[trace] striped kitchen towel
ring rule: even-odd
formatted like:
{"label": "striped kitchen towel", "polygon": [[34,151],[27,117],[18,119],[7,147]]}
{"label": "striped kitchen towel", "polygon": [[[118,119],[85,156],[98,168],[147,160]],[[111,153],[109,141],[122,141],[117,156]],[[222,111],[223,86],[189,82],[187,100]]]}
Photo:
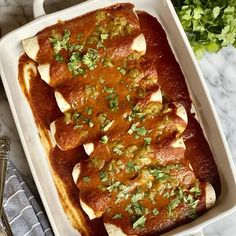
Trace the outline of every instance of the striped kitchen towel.
{"label": "striped kitchen towel", "polygon": [[49,236],[54,235],[51,228],[47,218],[45,214],[42,210],[38,203],[16,169],[11,161],[9,161],[7,169],[7,173],[5,185],[5,189],[3,202],[5,211],[10,225],[12,229],[13,234],[16,236]]}

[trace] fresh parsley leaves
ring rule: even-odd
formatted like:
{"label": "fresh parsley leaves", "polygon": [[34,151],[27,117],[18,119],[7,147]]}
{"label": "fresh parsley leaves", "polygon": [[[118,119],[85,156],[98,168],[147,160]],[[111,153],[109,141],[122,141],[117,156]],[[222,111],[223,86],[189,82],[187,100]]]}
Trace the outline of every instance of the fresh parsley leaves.
{"label": "fresh parsley leaves", "polygon": [[213,52],[217,52],[223,47],[230,45],[236,46],[236,5],[234,0],[218,0],[214,1],[196,0],[172,0],[174,6],[176,10],[181,22],[184,29],[187,34],[196,56],[200,60],[205,51]]}

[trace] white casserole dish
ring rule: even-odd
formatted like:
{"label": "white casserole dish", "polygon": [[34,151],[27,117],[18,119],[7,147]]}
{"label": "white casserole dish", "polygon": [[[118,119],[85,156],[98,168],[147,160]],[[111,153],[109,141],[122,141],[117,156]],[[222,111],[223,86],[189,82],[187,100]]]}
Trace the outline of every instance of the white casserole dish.
{"label": "white casserole dish", "polygon": [[[5,36],[0,42],[0,70],[2,79],[19,134],[36,184],[54,231],[55,235],[75,236],[79,234],[70,224],[63,210],[52,178],[44,149],[41,143],[37,128],[29,105],[22,91],[18,82],[18,59],[23,50],[21,44],[21,40],[34,36],[39,31],[48,26],[57,23],[58,19],[66,20],[83,14],[96,9],[101,8],[120,2],[132,2],[135,6],[136,10],[144,10],[156,17],[162,25],[168,37],[169,42],[185,76],[188,87],[193,101],[196,106],[203,130],[212,150],[221,178],[222,192],[214,208],[193,222],[177,228],[166,234],[169,235],[180,235],[193,234],[201,231],[204,226],[211,223],[232,212],[236,206],[236,178],[232,158],[211,98],[198,64],[170,0],[147,0],[143,1],[137,0],[122,0],[118,1],[112,0],[91,0],[78,5],[37,19]],[[43,5],[43,0],[35,0],[34,5],[35,16],[40,16],[44,14]]]}

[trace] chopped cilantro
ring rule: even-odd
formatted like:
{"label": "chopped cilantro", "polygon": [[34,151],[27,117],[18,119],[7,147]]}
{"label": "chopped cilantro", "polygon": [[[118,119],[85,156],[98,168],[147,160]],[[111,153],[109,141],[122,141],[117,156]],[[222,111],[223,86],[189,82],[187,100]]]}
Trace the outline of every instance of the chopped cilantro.
{"label": "chopped cilantro", "polygon": [[97,43],[97,47],[96,45],[97,49],[101,48],[105,48],[104,47],[103,43],[99,40]]}
{"label": "chopped cilantro", "polygon": [[173,215],[173,210],[179,206],[181,202],[179,198],[178,197],[176,198],[170,202],[170,203],[167,207],[168,217],[169,215],[169,217]]}
{"label": "chopped cilantro", "polygon": [[111,192],[118,188],[121,183],[119,182],[121,181],[118,181],[108,187],[107,188],[108,191]]}
{"label": "chopped cilantro", "polygon": [[143,126],[139,128],[138,127],[136,131],[138,135],[143,136],[145,136],[147,133],[148,132],[144,126]]}
{"label": "chopped cilantro", "polygon": [[137,130],[137,125],[140,123],[135,123],[134,125],[133,123],[128,131],[128,134],[131,134]]}
{"label": "chopped cilantro", "polygon": [[103,132],[106,132],[110,129],[114,122],[114,120],[111,121],[107,120],[109,122],[106,122],[106,124],[102,129]]}
{"label": "chopped cilantro", "polygon": [[108,142],[109,138],[108,139],[107,135],[103,136],[102,136],[100,140],[101,143],[106,144]]}
{"label": "chopped cilantro", "polygon": [[144,138],[145,144],[150,145],[152,140],[151,137],[146,137]]}
{"label": "chopped cilantro", "polygon": [[122,214],[120,213],[116,213],[118,214],[114,215],[112,219],[122,219]]}
{"label": "chopped cilantro", "polygon": [[96,87],[95,85],[91,85],[87,84],[86,86],[85,84],[85,91],[86,95],[90,97],[95,100],[99,94],[99,92],[98,92]]}
{"label": "chopped cilantro", "polygon": [[76,130],[83,127],[84,126],[80,124],[76,124],[73,128],[75,130]]}
{"label": "chopped cilantro", "polygon": [[86,176],[83,177],[83,182],[88,183],[91,181],[90,177]]}
{"label": "chopped cilantro", "polygon": [[99,176],[102,182],[107,182],[108,180],[108,174],[106,172],[102,171],[103,172],[100,172]]}
{"label": "chopped cilantro", "polygon": [[94,49],[90,48],[86,51],[88,52],[84,55],[83,54],[82,61],[90,70],[94,70],[97,66],[97,64],[99,57],[98,51]]}
{"label": "chopped cilantro", "polygon": [[189,204],[189,206],[193,208],[193,209],[197,209],[196,208],[200,200],[198,199],[194,201]]}
{"label": "chopped cilantro", "polygon": [[133,205],[133,209],[134,209],[136,215],[143,215],[144,211],[144,207],[140,204],[137,202],[136,202],[131,205]]}
{"label": "chopped cilantro", "polygon": [[128,74],[129,77],[133,79],[135,79],[140,76],[140,73],[138,69],[134,68],[130,70]]}
{"label": "chopped cilantro", "polygon": [[112,68],[113,66],[112,60],[106,57],[102,59],[102,64],[106,69],[107,67]]}
{"label": "chopped cilantro", "polygon": [[170,193],[169,192],[165,192],[163,195],[163,197],[169,199],[170,197]]}
{"label": "chopped cilantro", "polygon": [[107,19],[107,13],[104,11],[98,11],[96,14],[96,19],[97,23],[101,23],[99,22],[103,21]]}
{"label": "chopped cilantro", "polygon": [[105,92],[111,94],[115,93],[115,89],[111,87],[106,87],[105,85],[104,90]]}
{"label": "chopped cilantro", "polygon": [[91,120],[90,118],[88,121],[89,128],[90,127],[91,129],[94,125],[94,124]]}
{"label": "chopped cilantro", "polygon": [[78,33],[77,36],[77,41],[80,41],[83,36],[83,33]]}
{"label": "chopped cilantro", "polygon": [[[121,201],[122,199],[126,199],[127,200],[129,196],[128,191],[129,193],[130,187],[131,186],[127,186],[123,185],[123,187],[122,191],[120,191],[117,195],[115,203],[117,203]],[[122,186],[121,184],[120,186]]]}
{"label": "chopped cilantro", "polygon": [[117,66],[117,70],[123,75],[127,74],[126,73],[126,70],[124,68],[118,67]]}
{"label": "chopped cilantro", "polygon": [[157,167],[158,168],[151,169],[149,170],[152,175],[158,180],[163,180],[167,179],[169,175],[164,172],[163,171],[162,169]]}
{"label": "chopped cilantro", "polygon": [[104,123],[107,119],[107,115],[105,113],[101,113],[98,117],[98,120],[102,123]]}
{"label": "chopped cilantro", "polygon": [[108,100],[109,100],[109,106],[112,111],[117,111],[119,107],[118,106],[119,102],[118,97],[117,95],[110,95],[105,98]]}
{"label": "chopped cilantro", "polygon": [[133,214],[134,212],[132,209],[132,205],[130,204],[126,206],[128,207],[124,208],[126,209],[124,210],[130,214]]}
{"label": "chopped cilantro", "polygon": [[103,44],[105,40],[107,40],[109,36],[109,34],[105,33],[101,33],[99,36],[97,44],[97,49],[102,48],[104,48],[104,44]]}
{"label": "chopped cilantro", "polygon": [[103,76],[99,76],[98,81],[100,82],[98,83],[104,84],[105,80]]}
{"label": "chopped cilantro", "polygon": [[101,34],[100,37],[102,42],[104,42],[107,38],[108,40],[109,34]]}
{"label": "chopped cilantro", "polygon": [[127,170],[128,173],[137,171],[141,168],[133,163],[134,162],[129,161],[126,166]]}
{"label": "chopped cilantro", "polygon": [[194,187],[190,189],[190,192],[195,194],[195,196],[199,196],[201,194],[201,190],[198,185],[197,183],[195,187],[194,185]]}
{"label": "chopped cilantro", "polygon": [[94,157],[90,159],[92,164],[93,164],[93,166],[100,169],[104,164],[105,161],[102,159],[96,158],[98,157]]}
{"label": "chopped cilantro", "polygon": [[157,216],[159,213],[158,208],[157,210],[156,208],[152,210],[153,215]]}
{"label": "chopped cilantro", "polygon": [[143,193],[145,192],[142,192],[134,194],[131,198],[131,202],[133,203],[138,202],[138,201],[143,199],[145,194]]}
{"label": "chopped cilantro", "polygon": [[121,144],[119,144],[115,146],[112,151],[117,154],[120,155],[124,154],[123,153],[123,148],[125,147]]}
{"label": "chopped cilantro", "polygon": [[55,60],[58,62],[63,62],[64,60],[63,56],[59,53],[58,52],[55,56]]}
{"label": "chopped cilantro", "polygon": [[93,111],[94,110],[90,107],[88,107],[87,106],[86,111],[88,115],[92,115]]}
{"label": "chopped cilantro", "polygon": [[54,53],[56,55],[63,49],[67,50],[69,39],[70,41],[70,31],[67,29],[64,30],[64,34],[61,38],[61,35],[57,34],[54,31],[52,37],[49,38],[50,42],[51,42],[53,47]]}
{"label": "chopped cilantro", "polygon": [[77,51],[77,50],[81,52],[83,50],[84,46],[83,45],[71,44],[69,45],[69,49],[71,52],[76,51]]}
{"label": "chopped cilantro", "polygon": [[143,228],[145,227],[146,218],[144,214],[143,216],[142,216],[133,223],[133,228],[135,229],[140,227]]}
{"label": "chopped cilantro", "polygon": [[73,52],[70,58],[68,65],[68,69],[72,72],[73,76],[82,75],[86,74],[85,73],[85,69],[83,68],[82,67],[82,62],[81,64],[82,57],[81,53],[77,52]]}
{"label": "chopped cilantro", "polygon": [[193,196],[190,194],[189,194],[186,199],[187,202],[191,204],[194,200]]}

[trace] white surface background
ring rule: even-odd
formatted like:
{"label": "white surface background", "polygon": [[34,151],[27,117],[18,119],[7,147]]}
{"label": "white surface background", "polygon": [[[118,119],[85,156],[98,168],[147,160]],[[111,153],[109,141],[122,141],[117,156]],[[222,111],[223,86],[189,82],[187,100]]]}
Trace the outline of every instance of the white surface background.
{"label": "white surface background", "polygon": [[[200,62],[200,65],[213,99],[219,116],[234,159],[234,163],[236,164],[236,49],[229,47],[222,50],[217,54],[206,54]],[[0,135],[8,135],[11,140],[11,158],[22,175],[24,179],[28,182],[33,192],[37,195],[37,190],[36,190],[26,161],[12,116],[1,82],[0,83]],[[15,29],[33,19],[32,12],[32,0],[0,0],[0,34],[1,36]],[[204,229],[204,235],[211,236],[231,236],[236,235],[236,213],[235,213],[209,226]],[[79,0],[69,0],[65,1],[59,0],[46,0],[48,13],[80,2]]]}

